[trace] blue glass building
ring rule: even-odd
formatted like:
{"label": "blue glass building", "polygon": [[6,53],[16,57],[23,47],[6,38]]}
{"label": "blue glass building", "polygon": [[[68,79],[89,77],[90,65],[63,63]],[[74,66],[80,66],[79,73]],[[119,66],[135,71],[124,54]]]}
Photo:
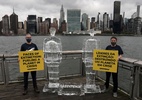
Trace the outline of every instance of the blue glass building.
{"label": "blue glass building", "polygon": [[37,28],[36,15],[28,15],[27,20],[27,31],[28,33],[33,34],[37,33]]}
{"label": "blue glass building", "polygon": [[81,24],[80,20],[81,14],[81,10],[79,9],[68,9],[67,12],[67,31],[70,32],[81,31]]}

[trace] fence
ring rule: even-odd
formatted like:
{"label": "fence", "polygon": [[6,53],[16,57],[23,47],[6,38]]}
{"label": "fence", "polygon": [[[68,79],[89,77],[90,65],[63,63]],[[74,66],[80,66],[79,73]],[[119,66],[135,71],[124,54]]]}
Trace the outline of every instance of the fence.
{"label": "fence", "polygon": [[[19,69],[18,56],[17,54],[11,55],[10,55],[4,54],[6,55],[1,55],[0,58],[0,72],[1,70],[0,77],[0,83],[6,84],[16,82],[22,81],[23,79],[23,73],[20,73]],[[81,51],[63,51],[62,61],[59,67],[60,71],[60,77],[66,77],[73,76],[82,75],[82,56],[81,58],[82,54],[79,52]],[[37,79],[47,79],[48,77],[46,64],[44,64],[44,70],[42,71],[37,71]],[[28,77],[31,78],[31,76]]]}

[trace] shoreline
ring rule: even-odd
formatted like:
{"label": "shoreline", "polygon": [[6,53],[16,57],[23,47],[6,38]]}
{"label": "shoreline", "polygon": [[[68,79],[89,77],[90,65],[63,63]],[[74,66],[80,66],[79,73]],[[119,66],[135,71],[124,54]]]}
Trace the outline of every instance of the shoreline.
{"label": "shoreline", "polygon": [[[96,34],[93,36],[142,36],[142,35],[130,34]],[[90,36],[90,34],[55,34],[55,36]],[[13,36],[25,36],[25,34],[22,34],[18,35],[0,35],[1,36],[8,36],[6,37]],[[50,36],[50,34],[43,35],[39,34],[32,34],[32,36]]]}

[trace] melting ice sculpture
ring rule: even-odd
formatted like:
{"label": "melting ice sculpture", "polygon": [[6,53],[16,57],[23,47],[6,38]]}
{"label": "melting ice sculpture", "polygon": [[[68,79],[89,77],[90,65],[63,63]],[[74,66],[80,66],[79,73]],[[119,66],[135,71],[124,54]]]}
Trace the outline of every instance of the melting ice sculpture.
{"label": "melting ice sculpture", "polygon": [[47,65],[48,71],[48,83],[46,83],[43,89],[43,92],[45,92],[49,91],[53,93],[56,92],[58,92],[59,84],[59,64],[61,63],[62,57],[62,46],[60,38],[56,37],[55,35],[56,29],[52,27],[50,29],[50,35],[52,35],[48,38],[45,38],[43,42],[44,59],[44,60]]}
{"label": "melting ice sculpture", "polygon": [[95,32],[94,30],[90,30],[90,32],[89,32],[91,37],[88,37],[90,38],[84,40],[83,49],[83,60],[85,64],[86,74],[86,84],[84,86],[84,92],[87,93],[100,93],[101,91],[99,84],[98,87],[95,82],[96,71],[93,70],[93,50],[96,49],[100,49],[100,41],[99,39],[95,39],[94,36]]}

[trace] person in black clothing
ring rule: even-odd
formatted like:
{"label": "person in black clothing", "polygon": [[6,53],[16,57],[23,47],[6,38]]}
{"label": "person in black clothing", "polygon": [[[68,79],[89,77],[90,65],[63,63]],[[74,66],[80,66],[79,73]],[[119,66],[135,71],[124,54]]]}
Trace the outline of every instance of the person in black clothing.
{"label": "person in black clothing", "polygon": [[[118,83],[118,72],[116,73],[106,72],[106,79],[105,86],[105,90],[108,90],[109,86],[109,82],[111,74],[112,74],[113,84],[113,96],[116,97],[117,97],[117,93]],[[115,37],[111,37],[110,39],[111,45],[108,45],[106,48],[106,50],[118,50],[118,56],[119,54],[118,59],[118,60],[122,57],[123,53],[123,52],[122,48],[118,45],[116,44],[117,42],[117,38]]]}
{"label": "person in black clothing", "polygon": [[[28,51],[34,50],[38,50],[37,46],[35,46],[37,45],[31,42],[32,38],[31,40],[31,35],[30,34],[26,34],[25,38],[27,42],[21,45],[21,50],[19,51],[25,51],[30,50]],[[37,93],[39,93],[38,86],[37,88],[36,75],[36,71],[31,71],[31,73],[33,84],[34,91]],[[28,76],[29,72],[24,72],[24,90],[23,95],[26,95],[28,92]]]}

